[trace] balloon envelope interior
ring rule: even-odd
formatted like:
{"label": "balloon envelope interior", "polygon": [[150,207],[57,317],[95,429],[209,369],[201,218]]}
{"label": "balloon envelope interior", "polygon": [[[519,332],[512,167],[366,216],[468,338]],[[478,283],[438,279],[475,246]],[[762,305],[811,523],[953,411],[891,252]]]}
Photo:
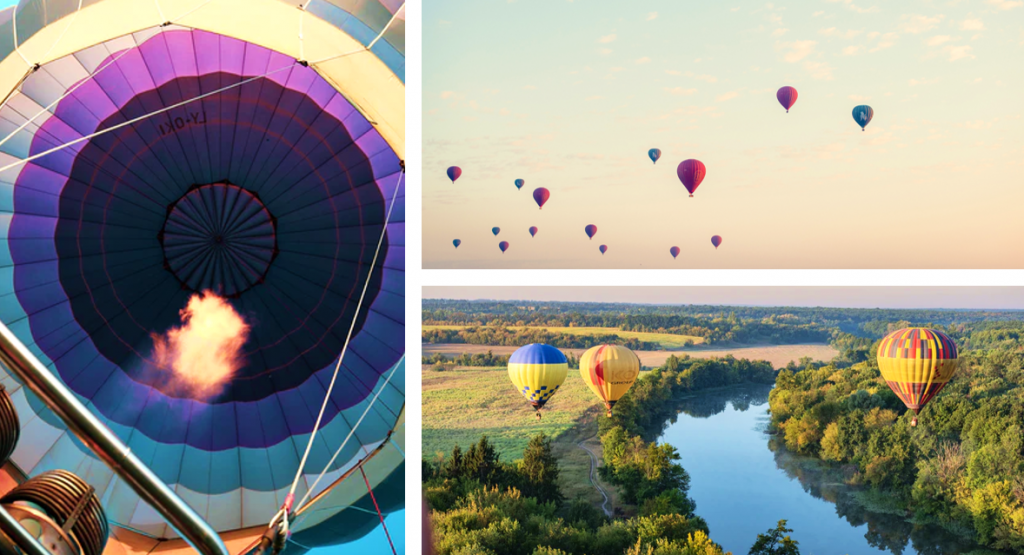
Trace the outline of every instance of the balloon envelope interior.
{"label": "balloon envelope interior", "polygon": [[[373,484],[383,484],[401,468],[402,456],[382,456],[404,408],[404,199],[399,156],[368,119],[314,69],[280,53],[236,38],[172,25],[121,37],[49,62],[28,76],[0,111],[0,162],[5,165],[74,143],[0,173],[0,318],[100,418],[219,532],[266,524],[282,504],[308,440],[351,323],[356,320],[351,341],[298,489],[300,499],[376,394],[380,396],[314,493],[320,493],[364,458]],[[159,538],[174,536],[164,522],[65,428],[51,412],[3,372],[26,426],[12,461],[30,476],[55,468],[71,469],[94,485],[113,523]],[[250,327],[237,372],[213,398],[178,388],[154,359],[154,337],[183,325],[181,312],[192,296],[208,291],[222,296]],[[345,509],[367,495],[361,477],[358,486],[305,528],[345,512],[352,529],[377,522],[377,514]],[[378,499],[386,507],[400,506],[401,493]],[[357,296],[368,279],[366,298],[357,317]]]}

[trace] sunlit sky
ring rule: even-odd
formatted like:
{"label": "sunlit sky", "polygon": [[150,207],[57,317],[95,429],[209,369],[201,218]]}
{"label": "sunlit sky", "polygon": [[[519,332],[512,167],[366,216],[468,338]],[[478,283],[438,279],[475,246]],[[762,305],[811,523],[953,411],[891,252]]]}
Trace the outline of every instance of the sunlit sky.
{"label": "sunlit sky", "polygon": [[[556,267],[674,268],[1024,268],[1024,125],[1021,92],[1024,87],[1024,0],[820,0],[760,2],[541,0],[449,0],[423,2],[424,267],[431,268]],[[705,162],[709,174],[691,199],[675,176],[676,165],[689,157]],[[871,104],[876,115],[863,133],[850,113],[857,104]],[[787,115],[774,94],[783,85],[795,86],[800,97]],[[551,200],[539,212],[530,193],[540,185],[551,190]],[[450,164],[465,172],[454,186],[444,174]],[[646,156],[652,146],[664,151],[656,166]],[[592,241],[582,231],[591,222],[600,228]],[[725,239],[716,252],[709,240],[716,233]],[[503,255],[496,246],[502,239],[511,244]],[[512,185],[517,177],[527,181],[521,192]],[[677,260],[669,255],[671,245],[682,249]],[[527,232],[532,224],[541,229],[534,239]]]}
{"label": "sunlit sky", "polygon": [[645,304],[687,304],[864,308],[997,309],[1024,309],[1024,287],[632,287],[423,287],[423,299],[498,300],[521,300],[575,302],[619,302]]}

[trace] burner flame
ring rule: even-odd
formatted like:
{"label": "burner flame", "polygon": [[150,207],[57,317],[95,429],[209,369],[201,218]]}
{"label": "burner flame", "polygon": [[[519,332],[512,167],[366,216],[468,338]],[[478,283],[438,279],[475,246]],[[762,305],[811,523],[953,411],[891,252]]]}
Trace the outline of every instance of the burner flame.
{"label": "burner flame", "polygon": [[222,393],[227,384],[244,362],[242,348],[248,337],[250,327],[227,300],[210,291],[191,295],[186,307],[179,312],[183,324],[179,327],[173,327],[164,334],[151,334],[154,342],[153,358],[160,372],[164,374],[172,390],[186,394],[195,399],[210,399]]}

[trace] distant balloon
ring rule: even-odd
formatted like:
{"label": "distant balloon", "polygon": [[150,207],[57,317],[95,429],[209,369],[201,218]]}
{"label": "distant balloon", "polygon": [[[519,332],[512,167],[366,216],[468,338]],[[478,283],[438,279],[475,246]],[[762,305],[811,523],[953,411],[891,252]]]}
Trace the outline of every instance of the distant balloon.
{"label": "distant balloon", "polygon": [[460,167],[456,166],[452,166],[447,169],[447,175],[452,182],[453,183],[462,175],[462,171]]}
{"label": "distant balloon", "polygon": [[535,226],[531,226],[529,229],[531,236],[535,236],[538,231],[538,228]]}
{"label": "distant balloon", "polygon": [[873,110],[870,106],[864,105],[859,105],[854,108],[852,114],[856,122],[861,126],[863,131],[866,126],[873,119]]}
{"label": "distant balloon", "polygon": [[597,232],[597,226],[593,224],[588,224],[585,228],[585,232],[588,236],[588,237],[592,239],[593,237]]}
{"label": "distant balloon", "polygon": [[453,242],[454,247],[457,248],[461,245],[461,240],[459,239],[454,239]]}
{"label": "distant balloon", "polygon": [[653,163],[657,164],[656,163],[661,156],[661,149],[653,148],[649,150],[648,154]]}
{"label": "distant balloon", "polygon": [[507,241],[503,241],[499,243],[499,247],[502,252],[504,253],[509,247],[509,243]]}
{"label": "distant balloon", "polygon": [[600,245],[599,249],[602,254],[604,254],[606,253],[608,249],[607,245]]}
{"label": "distant balloon", "polygon": [[533,197],[536,202],[541,209],[550,197],[550,192],[546,188],[538,188],[533,191]]}
{"label": "distant balloon", "polygon": [[780,104],[785,108],[787,113],[797,100],[798,94],[796,89],[790,86],[784,86],[777,91],[777,98]]}
{"label": "distant balloon", "polygon": [[674,246],[670,248],[670,254],[674,257],[672,258],[676,258],[680,252],[680,251],[679,247],[675,246]]}
{"label": "distant balloon", "polygon": [[523,179],[516,179],[514,183],[517,189],[520,189],[524,186],[525,182]]}
{"label": "distant balloon", "polygon": [[722,244],[722,237],[717,235],[714,235],[711,239],[712,244],[713,244],[716,249]]}
{"label": "distant balloon", "polygon": [[677,169],[677,175],[680,180],[688,191],[691,197],[703,180],[706,174],[706,166],[701,162],[694,159],[687,159],[680,163]]}
{"label": "distant balloon", "polygon": [[493,227],[491,231],[492,231],[493,235],[496,236],[500,233],[500,228],[498,227]]}

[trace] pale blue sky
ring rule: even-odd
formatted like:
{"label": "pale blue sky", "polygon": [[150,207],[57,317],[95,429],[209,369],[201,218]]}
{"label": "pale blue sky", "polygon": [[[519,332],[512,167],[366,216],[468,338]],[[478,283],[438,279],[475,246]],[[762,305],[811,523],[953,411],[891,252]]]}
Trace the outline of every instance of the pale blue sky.
{"label": "pale blue sky", "polygon": [[[692,1],[601,2],[594,0],[450,0],[424,2],[424,267],[751,267],[755,268],[950,267],[1024,267],[1024,220],[1018,216],[1024,196],[1024,103],[1018,100],[1024,85],[1024,0],[834,0],[698,2]],[[705,161],[709,174],[692,200],[675,177],[676,164],[687,157]],[[783,85],[795,86],[801,95],[789,115],[778,105],[774,92]],[[874,107],[875,118],[863,134],[850,115],[853,106],[864,103]],[[529,195],[537,185],[551,189],[551,201],[539,212]],[[450,165],[460,165],[465,173],[453,186],[443,172]],[[645,155],[650,147],[662,148],[663,158],[654,167]],[[600,229],[591,242],[582,231],[591,222]],[[715,233],[725,238],[717,252],[709,242]],[[496,247],[503,238],[512,245],[504,255]],[[683,251],[675,261],[667,252],[674,244]],[[527,180],[523,191],[515,191],[515,178]],[[541,228],[535,239],[526,232],[531,224]],[[610,251],[602,257],[596,247],[607,243]],[[489,230],[496,225],[504,231],[495,239]]]}

